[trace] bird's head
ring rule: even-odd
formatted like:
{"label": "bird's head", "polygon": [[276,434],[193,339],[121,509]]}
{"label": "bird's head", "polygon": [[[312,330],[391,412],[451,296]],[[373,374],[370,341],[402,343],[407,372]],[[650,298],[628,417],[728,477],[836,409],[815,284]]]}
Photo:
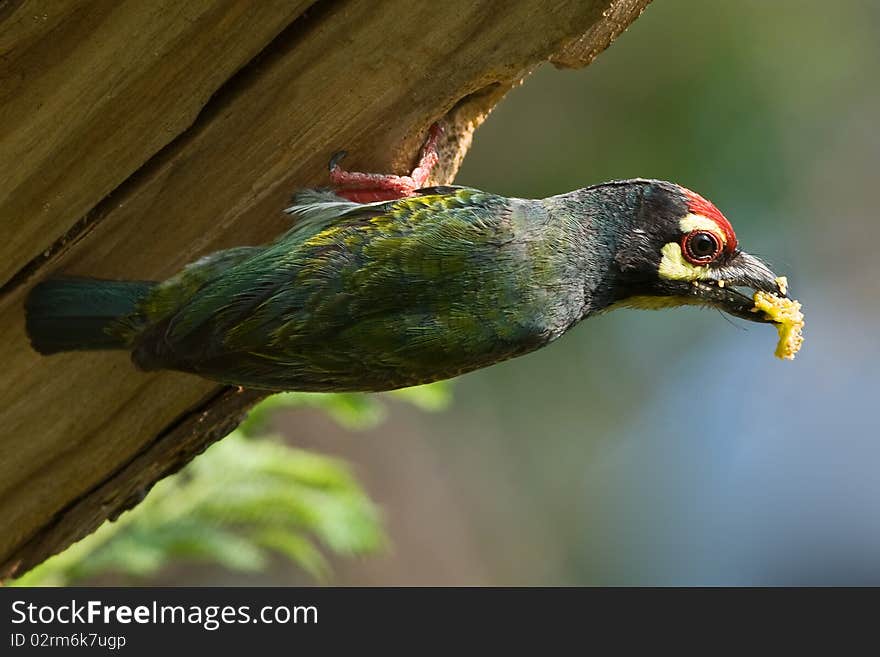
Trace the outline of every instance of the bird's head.
{"label": "bird's head", "polygon": [[780,293],[777,277],[761,260],[741,250],[731,224],[713,204],[701,196],[676,184],[659,181],[628,181],[629,189],[619,189],[628,197],[627,219],[619,223],[615,259],[617,277],[613,307],[659,308],[689,304],[714,306],[732,315],[752,321],[769,322],[763,313],[753,311],[753,291],[759,290],[776,294]]}

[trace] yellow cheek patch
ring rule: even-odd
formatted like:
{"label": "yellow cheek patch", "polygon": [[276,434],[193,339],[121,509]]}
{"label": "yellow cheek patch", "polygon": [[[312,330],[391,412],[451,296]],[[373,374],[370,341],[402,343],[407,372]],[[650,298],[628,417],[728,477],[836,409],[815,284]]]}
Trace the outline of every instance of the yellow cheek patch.
{"label": "yellow cheek patch", "polygon": [[720,239],[722,244],[726,245],[726,236],[723,230],[720,230],[717,222],[705,216],[694,214],[689,214],[680,220],[679,225],[680,230],[685,234],[696,230],[703,230],[712,232]]}
{"label": "yellow cheek patch", "polygon": [[694,265],[688,262],[683,256],[680,245],[675,242],[669,242],[662,247],[661,252],[661,259],[658,272],[661,277],[671,280],[679,280],[692,281],[707,277],[709,269],[709,267],[704,265]]}

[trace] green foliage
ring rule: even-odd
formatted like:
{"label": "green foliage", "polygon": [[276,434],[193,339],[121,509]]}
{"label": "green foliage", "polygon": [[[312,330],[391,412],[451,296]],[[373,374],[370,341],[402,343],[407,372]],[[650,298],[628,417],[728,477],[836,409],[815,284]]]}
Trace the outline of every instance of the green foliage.
{"label": "green foliage", "polygon": [[434,412],[442,410],[447,407],[451,400],[451,385],[447,380],[435,383],[402,389],[378,395],[370,395],[358,393],[303,393],[293,392],[276,394],[268,398],[251,411],[247,420],[240,429],[249,435],[262,431],[271,416],[280,409],[307,407],[320,409],[345,428],[352,430],[361,430],[373,428],[384,421],[387,415],[387,406],[383,400],[394,399],[410,403],[422,410]]}
{"label": "green foliage", "polygon": [[[265,435],[268,421],[278,409],[304,406],[320,408],[346,428],[374,427],[386,416],[386,408],[380,397],[355,394],[291,394],[274,395],[257,406],[242,427],[211,447],[179,473],[159,482],[139,506],[42,564],[15,582],[18,586],[67,585],[104,573],[122,574],[140,582],[158,573],[166,564],[182,561],[212,563],[237,571],[259,571],[267,566],[272,554],[284,556],[320,580],[329,577],[329,566],[321,547],[340,555],[366,554],[382,549],[387,542],[381,523],[381,515],[343,461],[282,444],[276,436]],[[431,411],[444,407],[449,399],[449,387],[436,384],[384,395],[399,398]]]}
{"label": "green foliage", "polygon": [[235,571],[258,571],[266,566],[271,552],[286,556],[320,579],[328,575],[328,565],[315,542],[320,542],[339,554],[358,554],[376,550],[385,543],[378,510],[355,481],[345,464],[335,459],[280,444],[271,438],[252,439],[238,430],[207,450],[181,473],[158,483],[142,504],[113,523],[106,523],[94,533],[17,581],[22,585],[60,585],[106,572],[120,573],[138,578],[153,576],[170,561],[184,560],[216,563]]}

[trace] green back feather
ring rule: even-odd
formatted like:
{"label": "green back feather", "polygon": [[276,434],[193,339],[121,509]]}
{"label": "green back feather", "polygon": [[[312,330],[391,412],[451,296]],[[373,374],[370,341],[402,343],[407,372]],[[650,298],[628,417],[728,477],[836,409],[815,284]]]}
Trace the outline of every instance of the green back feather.
{"label": "green back feather", "polygon": [[447,192],[361,205],[329,197],[306,196],[287,211],[301,219],[289,232],[265,247],[226,251],[195,263],[156,290],[143,306],[150,325],[144,330],[134,357],[145,368],[174,367],[253,387],[308,390],[382,390],[446,378],[535,349],[562,332],[572,320],[559,318],[554,299],[546,293],[564,264],[547,240],[563,236],[560,228],[548,231],[548,218],[537,202],[514,201],[466,187]]}

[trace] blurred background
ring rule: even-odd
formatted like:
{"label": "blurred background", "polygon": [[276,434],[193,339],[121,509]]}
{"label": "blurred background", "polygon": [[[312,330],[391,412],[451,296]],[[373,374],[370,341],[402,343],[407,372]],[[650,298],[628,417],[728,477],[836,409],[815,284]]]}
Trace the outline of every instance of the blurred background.
{"label": "blurred background", "polygon": [[[712,199],[731,220],[745,249],[764,257],[790,281],[792,295],[803,303],[807,321],[805,348],[792,363],[774,359],[775,331],[705,310],[619,311],[589,320],[546,349],[441,385],[398,395],[325,397],[281,396],[260,412],[244,431],[212,448],[164,492],[158,487],[141,509],[38,570],[30,582],[184,584],[499,585],[629,585],[880,584],[880,433],[875,406],[880,365],[880,265],[876,244],[880,98],[880,4],[871,1],[743,0],[733,3],[656,0],[636,23],[586,70],[562,72],[545,65],[505,99],[479,131],[457,182],[512,196],[543,197],[610,179],[640,177],[672,179]],[[198,513],[181,512],[181,487],[188,492]],[[258,434],[276,437],[258,449],[244,444]],[[164,494],[178,516],[160,512]],[[237,485],[252,493],[248,507]]]}

